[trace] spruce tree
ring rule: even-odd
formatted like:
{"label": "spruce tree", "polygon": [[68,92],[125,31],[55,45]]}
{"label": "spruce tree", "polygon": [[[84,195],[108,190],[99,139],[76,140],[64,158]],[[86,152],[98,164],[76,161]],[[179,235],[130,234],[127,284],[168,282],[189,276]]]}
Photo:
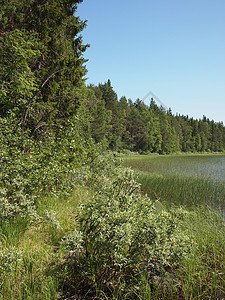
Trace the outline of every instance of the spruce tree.
{"label": "spruce tree", "polygon": [[[83,0],[23,0],[19,1],[11,0],[1,0],[0,29],[0,39],[1,37],[0,49],[3,54],[0,59],[0,65],[2,72],[1,91],[0,104],[1,108],[5,114],[12,109],[16,110],[23,124],[31,129],[34,134],[47,131],[49,128],[54,129],[61,125],[75,113],[81,98],[81,91],[84,85],[84,76],[86,73],[83,55],[87,45],[83,45],[80,33],[85,28],[86,22],[80,20],[76,15],[77,5]],[[28,91],[25,98],[23,94],[23,109],[15,101],[14,88],[15,84],[18,84],[25,72],[29,72],[28,83],[24,83],[24,89]],[[6,67],[13,63],[15,67],[11,74]],[[20,61],[25,50],[24,62]],[[11,44],[9,44],[9,36],[14,36],[11,39]],[[32,82],[34,87],[30,93]],[[8,51],[11,55],[7,56]]]}

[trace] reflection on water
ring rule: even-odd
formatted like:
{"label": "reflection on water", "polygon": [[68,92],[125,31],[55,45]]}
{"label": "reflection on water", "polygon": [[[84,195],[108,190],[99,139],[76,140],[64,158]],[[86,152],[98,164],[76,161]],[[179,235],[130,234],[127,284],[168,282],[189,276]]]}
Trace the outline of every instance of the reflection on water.
{"label": "reflection on water", "polygon": [[[157,165],[154,160],[147,172],[161,174],[165,178],[170,178],[172,174],[176,176],[178,181],[182,182],[186,179],[186,186],[180,184],[180,196],[181,202],[183,198],[184,203],[193,199],[199,199],[199,203],[206,201],[210,206],[225,209],[225,156],[173,156],[168,159],[159,157]],[[189,184],[189,182],[193,182],[194,179],[195,184]]]}
{"label": "reflection on water", "polygon": [[148,193],[152,199],[159,199],[169,205],[186,205],[187,207],[191,207],[199,205],[208,206],[215,208],[225,209],[225,154],[210,154],[204,155],[188,154],[186,155],[152,156],[145,156],[132,159],[126,161],[126,165],[131,167],[140,172],[140,178],[143,191]]}
{"label": "reflection on water", "polygon": [[177,175],[179,174],[185,176],[189,176],[194,177],[192,176],[201,177],[209,180],[212,182],[216,182],[225,183],[225,157],[211,157],[207,158],[205,157],[201,158],[199,157],[191,159],[190,158],[186,159],[182,156],[181,159],[177,159],[171,160],[169,164],[164,164],[166,165],[161,166],[159,171],[164,174],[170,174],[172,173]]}

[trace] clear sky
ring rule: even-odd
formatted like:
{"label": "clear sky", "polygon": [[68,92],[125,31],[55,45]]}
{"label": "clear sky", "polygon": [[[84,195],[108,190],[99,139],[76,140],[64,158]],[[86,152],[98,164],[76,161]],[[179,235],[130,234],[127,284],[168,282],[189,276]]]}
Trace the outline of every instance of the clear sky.
{"label": "clear sky", "polygon": [[[87,82],[97,85],[110,79],[113,87],[119,98],[125,96],[135,102],[137,98],[142,99],[150,90],[168,107],[172,109],[173,114],[179,113],[197,119],[202,118],[203,115],[217,122],[222,121],[225,125],[225,0],[108,0],[84,0],[78,7],[78,15],[83,20],[88,20],[87,26],[82,33],[84,42],[92,46],[85,52],[84,57],[88,59],[87,66]],[[144,101],[148,105],[151,96]]]}

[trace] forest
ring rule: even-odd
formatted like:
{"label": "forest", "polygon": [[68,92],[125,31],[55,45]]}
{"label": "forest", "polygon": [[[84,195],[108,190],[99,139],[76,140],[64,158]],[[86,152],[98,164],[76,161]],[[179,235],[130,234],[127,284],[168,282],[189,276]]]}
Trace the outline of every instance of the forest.
{"label": "forest", "polygon": [[161,106],[157,106],[153,98],[148,106],[138,98],[134,103],[129,99],[127,100],[125,96],[118,100],[116,92],[112,88],[110,80],[102,84],[102,83],[97,86],[87,86],[94,94],[85,104],[89,108],[91,134],[95,141],[99,142],[105,139],[109,148],[114,151],[120,151],[124,149],[141,153],[152,153],[167,154],[175,152],[223,152],[225,147],[225,128],[222,122],[216,123],[212,120],[208,120],[204,115],[202,119],[196,120],[187,116],[173,115],[171,109],[167,110]]}
{"label": "forest", "polygon": [[[221,261],[225,254],[223,242],[224,226],[220,215],[212,214],[207,225],[210,233],[218,223],[217,240],[213,245],[209,238],[199,249],[209,250],[209,260],[202,251],[200,257],[214,267],[209,269],[210,276],[200,284],[199,279],[190,283],[188,277],[180,279],[181,274],[186,274],[183,268],[194,257],[193,250],[198,243],[187,224],[192,224],[197,216],[182,207],[168,209],[152,200],[143,193],[135,172],[121,165],[121,156],[131,153],[145,154],[156,153],[160,155],[185,152],[199,152],[204,153],[225,152],[225,128],[222,122],[217,123],[204,116],[198,120],[185,116],[173,115],[171,109],[167,111],[152,99],[148,105],[139,99],[132,101],[124,96],[119,100],[109,78],[97,86],[85,84],[85,77],[87,73],[85,51],[90,45],[82,43],[82,31],[88,24],[77,15],[77,8],[81,0],[1,0],[0,25],[0,280],[0,299],[159,299],[173,299],[177,295],[182,299],[193,296],[205,295],[205,285],[210,284],[207,292],[211,295],[222,295],[223,276],[216,281],[213,271],[224,272],[214,259]],[[211,244],[218,250],[213,257]]]}

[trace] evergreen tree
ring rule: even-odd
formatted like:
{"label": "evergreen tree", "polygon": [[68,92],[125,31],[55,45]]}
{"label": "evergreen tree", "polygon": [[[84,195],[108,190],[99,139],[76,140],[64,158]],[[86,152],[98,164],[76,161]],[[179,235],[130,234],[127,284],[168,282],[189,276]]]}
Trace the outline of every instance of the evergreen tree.
{"label": "evergreen tree", "polygon": [[176,134],[175,129],[171,127],[168,117],[166,113],[162,108],[159,114],[160,126],[160,128],[162,137],[162,141],[161,150],[160,152],[164,154],[164,153],[168,154],[175,151],[176,149]]}
{"label": "evergreen tree", "polygon": [[122,137],[125,130],[125,126],[123,121],[125,118],[124,110],[121,107],[118,101],[118,98],[116,92],[114,91],[110,80],[109,80],[103,84],[99,84],[99,89],[101,90],[102,94],[102,98],[105,102],[105,106],[107,110],[110,110],[112,114],[111,123],[111,137],[109,143],[111,151],[112,150],[119,150],[122,146]]}
{"label": "evergreen tree", "polygon": [[106,109],[105,105],[105,101],[102,98],[102,93],[99,87],[96,87],[92,85],[91,84],[88,88],[89,92],[88,93],[87,99],[86,106],[90,114],[88,118],[90,120],[92,136],[97,143],[104,141],[109,141],[110,137],[111,125],[110,126],[112,114],[110,110]]}
{"label": "evergreen tree", "polygon": [[[74,15],[76,13],[77,5],[83,0],[24,0],[20,1],[8,0],[1,0],[1,13],[0,18],[1,56],[0,66],[3,71],[2,75],[5,79],[1,84],[1,107],[4,115],[11,109],[16,110],[24,125],[31,128],[34,135],[50,128],[55,128],[59,125],[65,124],[66,120],[74,114],[81,100],[81,90],[83,83],[83,77],[86,72],[84,65],[85,60],[82,55],[87,46],[82,45],[82,38],[79,34],[87,24]],[[19,93],[19,98],[24,100],[18,103],[15,99],[15,86],[20,84]],[[22,76],[23,87],[20,86],[21,77]],[[8,64],[11,70],[6,69]],[[15,64],[14,70],[11,64]]]}
{"label": "evergreen tree", "polygon": [[130,105],[130,100],[127,100],[125,96],[123,96],[119,101],[119,108],[121,112],[122,117],[121,122],[123,125],[122,132],[121,145],[123,149],[131,149],[131,144],[130,146],[131,140],[130,141],[129,123],[129,117],[131,108]]}

